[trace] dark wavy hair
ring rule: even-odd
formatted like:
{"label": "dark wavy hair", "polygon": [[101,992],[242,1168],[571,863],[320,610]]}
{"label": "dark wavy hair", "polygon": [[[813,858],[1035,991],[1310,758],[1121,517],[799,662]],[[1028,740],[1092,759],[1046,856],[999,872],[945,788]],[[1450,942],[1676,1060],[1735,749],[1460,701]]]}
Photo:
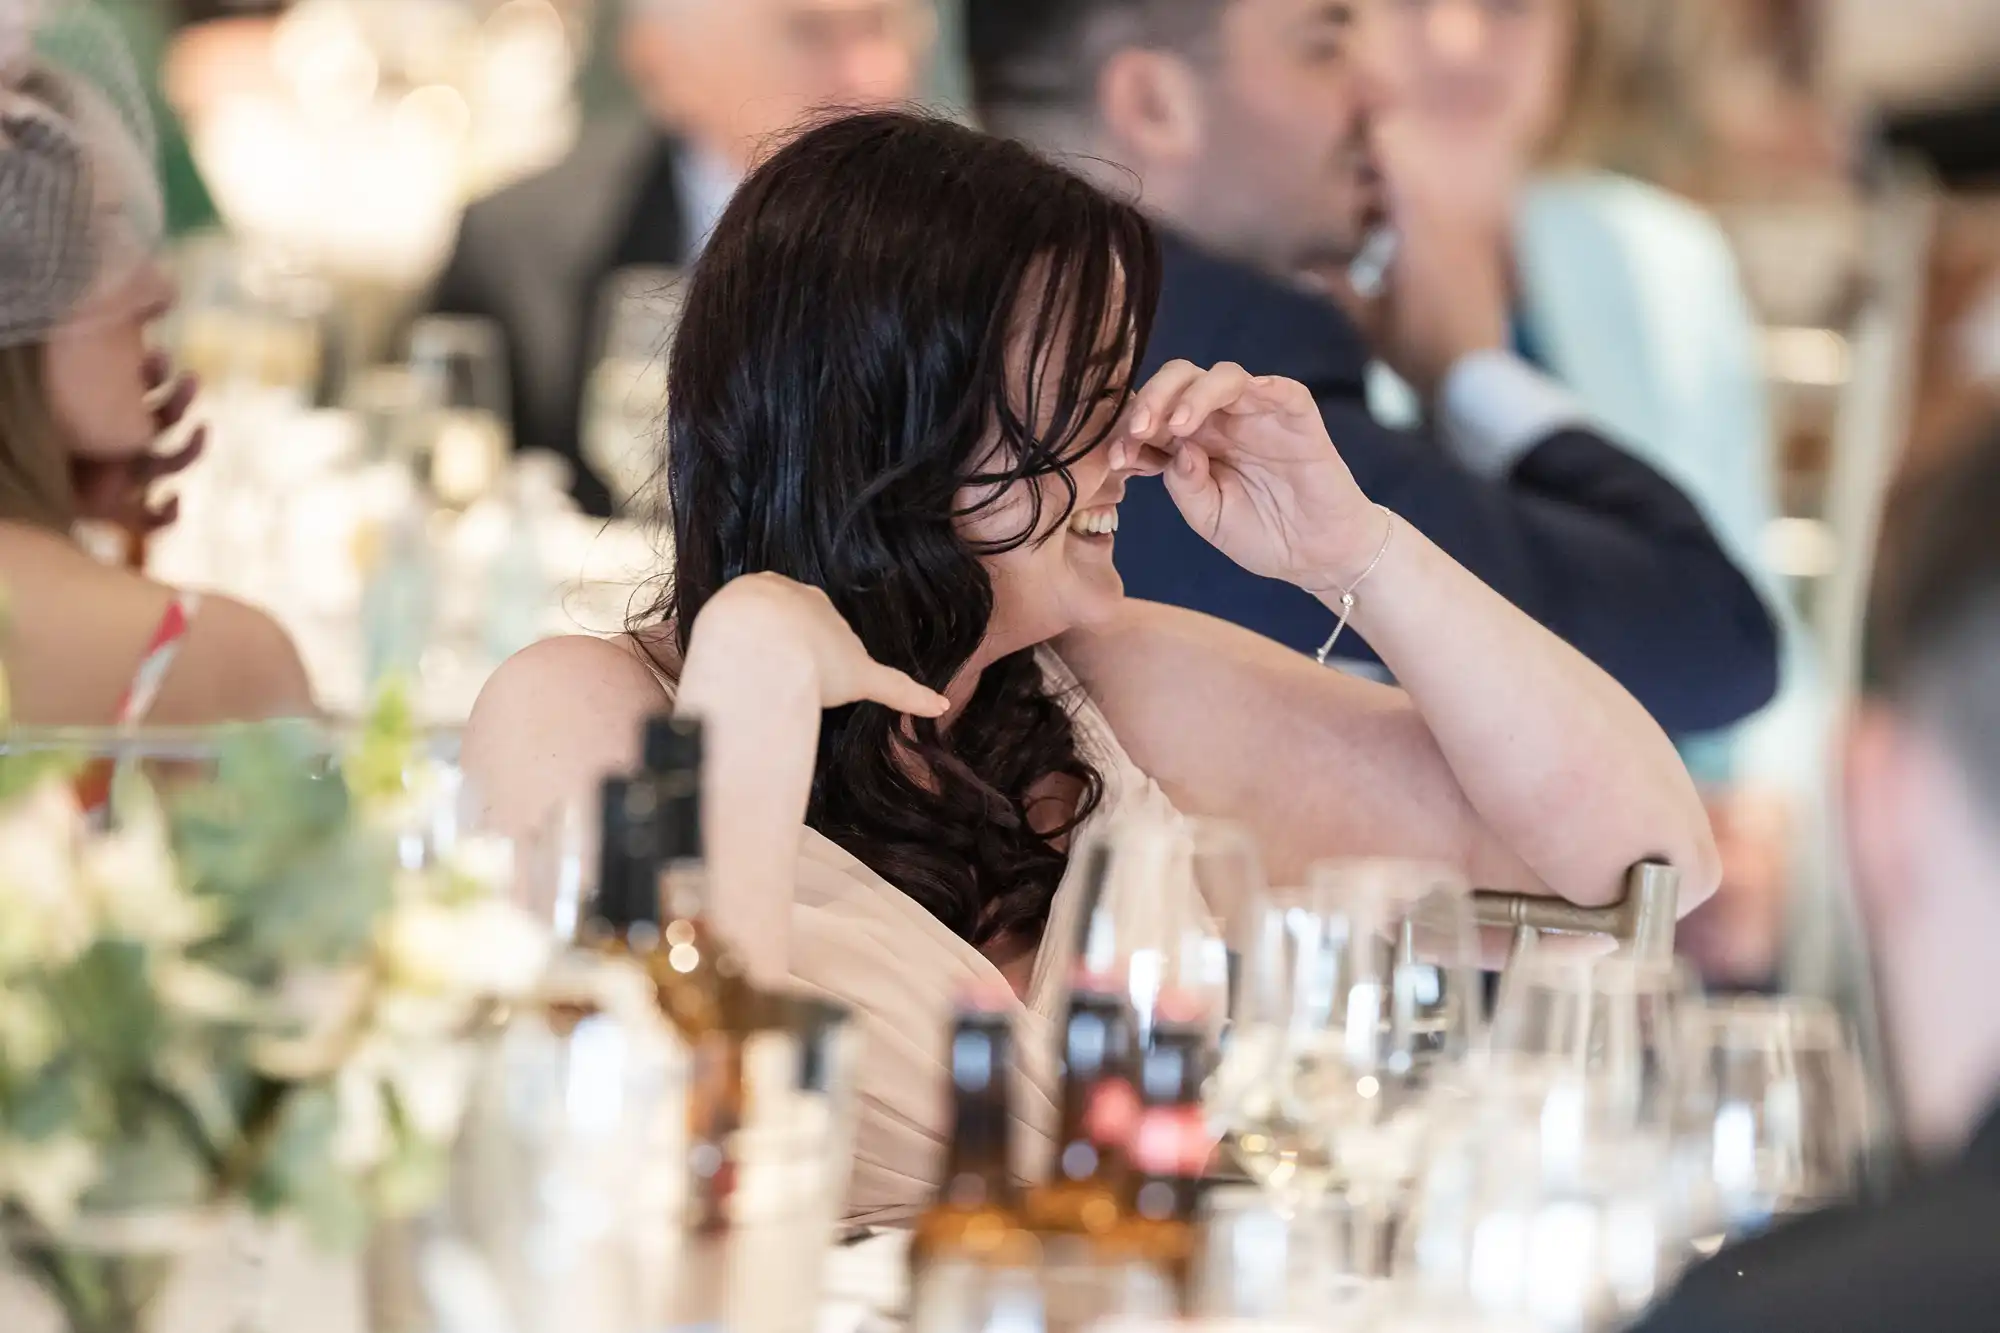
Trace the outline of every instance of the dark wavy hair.
{"label": "dark wavy hair", "polygon": [[[683,655],[698,613],[733,578],[766,570],[823,589],[874,657],[942,690],[970,663],[988,630],[995,594],[981,558],[1046,539],[1056,530],[1043,495],[1061,497],[1063,522],[1078,498],[1067,468],[1105,441],[1115,417],[1094,417],[1109,402],[1124,410],[1158,303],[1159,245],[1144,216],[1021,146],[923,115],[887,112],[837,119],[804,133],[753,173],[723,216],[693,277],[670,364],[668,483],[676,568],[654,615],[671,626]],[[1099,805],[1103,781],[1083,752],[1063,700],[1052,697],[1031,650],[987,667],[971,700],[946,729],[868,704],[832,711],[822,726],[807,820],[974,945],[1039,935],[1067,862],[1056,845]],[[962,487],[1008,487],[1024,481],[1036,497],[1029,520],[1006,540],[977,545],[960,531]],[[1081,785],[1079,806],[1038,829],[1029,809],[1035,786],[1058,776]]]}

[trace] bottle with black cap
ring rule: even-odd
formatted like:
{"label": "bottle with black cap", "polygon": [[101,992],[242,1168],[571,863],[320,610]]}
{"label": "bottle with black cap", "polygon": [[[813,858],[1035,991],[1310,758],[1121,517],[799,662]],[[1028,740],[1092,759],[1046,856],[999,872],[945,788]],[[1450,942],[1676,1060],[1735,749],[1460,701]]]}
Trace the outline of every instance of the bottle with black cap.
{"label": "bottle with black cap", "polygon": [[1012,1168],[1010,1080],[1015,1063],[1012,1028],[1003,997],[969,996],[960,1006],[949,1041],[947,1060],[951,1079],[952,1123],[943,1181],[929,1209],[916,1220],[911,1247],[912,1282],[920,1288],[930,1269],[958,1261],[986,1267],[1031,1267],[1040,1249],[1023,1225],[1020,1194]]}
{"label": "bottle with black cap", "polygon": [[678,1030],[691,1041],[720,1030],[746,1033],[763,1026],[756,992],[736,954],[716,935],[709,920],[710,884],[704,855],[702,792],[704,745],[702,724],[690,719],[659,717],[648,723],[643,746],[644,768],[639,781],[649,787],[659,812],[655,870],[658,922],[669,965],[660,977],[662,1007]]}
{"label": "bottle with black cap", "polygon": [[1140,1113],[1128,1145],[1134,1184],[1131,1208],[1118,1229],[1117,1241],[1132,1257],[1155,1268],[1172,1286],[1185,1314],[1192,1312],[1191,1291],[1201,1187],[1214,1146],[1200,1099],[1208,1068],[1208,1036],[1198,1024],[1170,1021],[1160,1024],[1139,1062]]}
{"label": "bottle with black cap", "polygon": [[1025,1204],[1027,1219],[1052,1259],[1066,1258],[1087,1266],[1107,1258],[1106,1244],[1130,1209],[1131,1184],[1126,1158],[1126,1144],[1137,1110],[1132,1063],[1134,1024],[1127,996],[1112,976],[1091,970],[1087,935],[1109,871],[1108,850],[1101,843],[1090,850],[1085,863],[1084,904],[1077,948],[1078,963],[1059,1036],[1062,1083],[1059,1127],[1047,1181],[1030,1190]]}

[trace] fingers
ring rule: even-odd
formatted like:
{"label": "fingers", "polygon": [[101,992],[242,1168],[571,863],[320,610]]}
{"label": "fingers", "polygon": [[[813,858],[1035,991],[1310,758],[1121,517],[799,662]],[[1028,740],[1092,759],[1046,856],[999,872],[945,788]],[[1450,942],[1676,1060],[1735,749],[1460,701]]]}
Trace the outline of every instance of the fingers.
{"label": "fingers", "polygon": [[180,515],[180,500],[178,496],[173,496],[158,506],[144,509],[141,530],[149,534],[163,530],[177,522]]}
{"label": "fingers", "polygon": [[1168,494],[1190,526],[1206,540],[1214,541],[1218,528],[1221,509],[1221,496],[1212,474],[1210,458],[1205,450],[1196,444],[1183,442],[1163,475]]}
{"label": "fingers", "polygon": [[926,718],[941,718],[950,709],[950,702],[944,695],[923,686],[901,671],[877,663],[862,682],[867,698],[899,713]]}
{"label": "fingers", "polygon": [[[183,373],[173,382],[171,390],[154,406],[153,415],[157,429],[164,432],[179,424],[192,406],[199,392],[199,379],[193,373]],[[157,388],[168,381],[163,379],[151,387]]]}
{"label": "fingers", "polygon": [[1166,421],[1167,434],[1179,439],[1185,439],[1199,432],[1215,413],[1231,408],[1251,387],[1254,379],[1241,366],[1234,363],[1221,363],[1188,385]]}
{"label": "fingers", "polygon": [[1175,450],[1175,441],[1194,435],[1217,410],[1242,392],[1252,379],[1241,366],[1226,362],[1207,370],[1187,361],[1175,361],[1162,368],[1136,395],[1125,420],[1124,438],[1112,442],[1111,466],[1144,475],[1156,475],[1165,469]]}
{"label": "fingers", "polygon": [[1166,469],[1171,456],[1178,452],[1180,442],[1200,434],[1220,415],[1238,416],[1277,413],[1290,417],[1317,416],[1317,406],[1304,386],[1280,377],[1254,377],[1236,363],[1222,363],[1206,370],[1182,360],[1168,364],[1135,397],[1121,436],[1112,445],[1111,465],[1143,474],[1156,474]]}
{"label": "fingers", "polygon": [[142,481],[152,481],[175,475],[188,469],[204,454],[208,440],[208,427],[204,424],[191,433],[187,443],[180,449],[170,454],[145,456],[135,462],[135,469]]}
{"label": "fingers", "polygon": [[1126,415],[1126,431],[1133,439],[1148,440],[1157,438],[1163,424],[1173,412],[1187,388],[1208,372],[1186,360],[1177,360],[1167,364],[1135,394]]}

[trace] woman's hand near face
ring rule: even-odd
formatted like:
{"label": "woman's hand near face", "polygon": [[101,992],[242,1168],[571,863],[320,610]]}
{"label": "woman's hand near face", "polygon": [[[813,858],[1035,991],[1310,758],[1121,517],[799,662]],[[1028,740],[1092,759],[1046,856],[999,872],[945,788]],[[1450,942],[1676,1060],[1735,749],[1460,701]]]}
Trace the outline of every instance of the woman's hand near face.
{"label": "woman's hand near face", "polygon": [[[768,572],[733,580],[704,607],[695,622],[689,654],[689,674],[713,661],[744,674],[756,659],[786,659],[791,666],[808,668],[821,709],[871,701],[905,714],[933,718],[942,716],[950,704],[944,696],[923,686],[903,672],[875,661],[823,591]],[[722,647],[719,655],[703,651],[712,645]]]}
{"label": "woman's hand near face", "polygon": [[1204,370],[1186,361],[1167,364],[1135,397],[1119,435],[1113,439],[1113,466],[1162,472],[1170,495],[1192,528],[1248,571],[1318,592],[1335,592],[1353,585],[1381,545],[1387,519],[1362,493],[1328,435],[1317,403],[1305,387],[1291,380],[1253,376],[1232,362]]}
{"label": "woman's hand near face", "polygon": [[[124,459],[72,459],[71,471],[79,517],[109,523],[137,537],[144,537],[171,525],[179,515],[178,498],[154,506],[149,492],[155,483],[185,471],[203,455],[209,433],[205,425],[194,429],[180,449],[164,454],[145,451]],[[176,376],[172,362],[163,352],[149,354],[143,371],[149,393],[173,386],[152,410],[155,433],[162,438],[183,423],[199,392],[196,376],[183,372]]]}

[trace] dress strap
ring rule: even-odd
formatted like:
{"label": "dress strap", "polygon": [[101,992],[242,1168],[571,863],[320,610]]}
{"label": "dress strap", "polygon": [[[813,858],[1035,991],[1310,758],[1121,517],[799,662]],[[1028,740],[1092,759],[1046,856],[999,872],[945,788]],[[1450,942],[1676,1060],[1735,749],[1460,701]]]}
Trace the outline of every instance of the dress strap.
{"label": "dress strap", "polygon": [[170,670],[190,629],[201,602],[199,594],[182,592],[175,595],[159,623],[117,712],[115,723],[121,730],[141,726],[155,704]]}

